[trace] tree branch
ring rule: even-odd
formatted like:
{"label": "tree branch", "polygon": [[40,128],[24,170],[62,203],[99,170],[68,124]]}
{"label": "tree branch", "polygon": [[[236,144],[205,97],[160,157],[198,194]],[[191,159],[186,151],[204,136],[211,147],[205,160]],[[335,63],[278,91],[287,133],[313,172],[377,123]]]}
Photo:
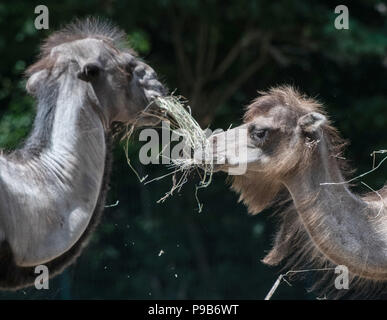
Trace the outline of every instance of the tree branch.
{"label": "tree branch", "polygon": [[219,39],[217,35],[215,37],[212,35],[212,31],[214,30],[210,30],[211,33],[210,36],[209,46],[207,58],[207,67],[208,73],[210,76],[213,72],[215,62],[217,53],[218,41]]}
{"label": "tree branch", "polygon": [[277,48],[273,46],[270,45],[268,49],[268,50],[270,54],[273,58],[280,66],[285,67],[289,65],[290,64],[290,60]]}
{"label": "tree branch", "polygon": [[203,21],[200,25],[197,40],[197,51],[196,72],[196,76],[197,78],[202,77],[204,72],[205,72],[205,57],[207,52],[208,32],[208,25],[204,22]]}
{"label": "tree branch", "polygon": [[184,44],[182,38],[181,31],[183,26],[183,22],[178,18],[172,9],[170,12],[172,23],[172,38],[176,56],[178,62],[180,66],[180,69],[185,80],[191,84],[194,83],[194,78],[192,69],[184,50]]}
{"label": "tree branch", "polygon": [[263,66],[266,60],[269,48],[270,36],[266,35],[263,40],[261,46],[260,54],[258,58],[248,66],[245,68],[244,72],[240,73],[238,77],[228,85],[225,89],[221,89],[217,92],[209,99],[212,103],[211,105],[211,109],[213,112],[228,99],[234,94],[236,90],[241,87],[242,84],[246,81],[258,70]]}
{"label": "tree branch", "polygon": [[245,34],[228,53],[212,76],[211,79],[213,80],[217,79],[223,75],[229,68],[237,58],[242,51],[252,43],[258,39],[262,36],[261,32],[257,30],[253,31],[251,31]]}

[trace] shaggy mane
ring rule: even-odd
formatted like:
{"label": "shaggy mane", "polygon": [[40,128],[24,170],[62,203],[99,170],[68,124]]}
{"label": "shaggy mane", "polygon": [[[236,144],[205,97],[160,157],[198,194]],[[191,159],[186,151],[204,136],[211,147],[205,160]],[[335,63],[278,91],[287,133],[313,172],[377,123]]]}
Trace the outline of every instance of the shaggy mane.
{"label": "shaggy mane", "polygon": [[350,170],[344,160],[341,156],[344,152],[344,148],[348,145],[348,141],[344,140],[340,135],[336,128],[331,125],[329,118],[322,104],[316,100],[308,97],[290,86],[281,86],[272,88],[267,91],[259,91],[260,96],[258,98],[254,99],[252,103],[246,107],[244,118],[245,123],[250,121],[255,117],[266,113],[276,106],[282,106],[291,110],[296,114],[298,118],[310,112],[317,112],[324,115],[327,119],[326,123],[323,126],[324,135],[330,144],[331,156],[337,157],[339,161],[344,174],[348,174],[347,170]]}
{"label": "shaggy mane", "polygon": [[61,29],[51,34],[43,43],[40,48],[39,60],[34,64],[29,67],[26,71],[26,75],[28,76],[38,71],[51,68],[56,61],[50,57],[50,53],[53,48],[60,45],[78,40],[89,38],[100,39],[112,48],[117,50],[130,52],[133,56],[137,54],[130,47],[128,42],[126,33],[108,21],[100,18],[89,17],[84,19],[77,19],[66,25]]}
{"label": "shaggy mane", "polygon": [[315,100],[307,97],[299,92],[294,88],[290,86],[280,86],[271,88],[267,91],[259,91],[260,96],[253,100],[251,104],[247,106],[245,115],[244,116],[244,122],[248,122],[258,115],[266,113],[275,106],[281,105],[293,110],[300,114],[305,114],[309,112],[317,112],[321,113],[325,115],[325,112],[321,104]]}

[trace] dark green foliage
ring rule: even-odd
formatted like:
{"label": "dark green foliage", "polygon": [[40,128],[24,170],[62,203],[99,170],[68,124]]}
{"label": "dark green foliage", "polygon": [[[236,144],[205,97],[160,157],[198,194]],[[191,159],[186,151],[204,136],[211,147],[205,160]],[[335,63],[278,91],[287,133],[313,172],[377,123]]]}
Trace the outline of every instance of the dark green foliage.
{"label": "dark green foliage", "polygon": [[[370,169],[372,162],[369,155],[373,150],[387,149],[387,19],[379,1],[353,1],[349,3],[350,29],[338,31],[334,27],[334,8],[341,2],[330,1],[210,0],[206,1],[138,0],[64,0],[60,1],[4,1],[0,6],[0,147],[8,149],[19,145],[28,132],[34,115],[33,101],[24,91],[23,70],[34,61],[41,41],[52,31],[76,17],[97,15],[109,18],[126,31],[133,46],[157,71],[171,90],[175,88],[189,99],[204,101],[214,93],[224,91],[232,81],[249,68],[260,55],[264,36],[270,37],[270,46],[262,66],[234,90],[229,98],[200,110],[203,103],[194,103],[194,112],[204,124],[226,129],[230,124],[239,125],[245,105],[256,96],[256,91],[280,84],[292,84],[309,95],[316,97],[325,104],[334,123],[351,144],[346,155],[359,173]],[[90,245],[76,264],[54,280],[49,291],[43,292],[31,289],[10,294],[0,292],[0,298],[121,298],[125,299],[232,298],[262,299],[278,277],[279,268],[268,268],[259,261],[269,249],[275,225],[268,212],[248,217],[245,207],[237,202],[237,197],[225,185],[225,175],[217,174],[209,188],[200,191],[199,196],[205,207],[199,215],[194,197],[194,183],[186,184],[181,193],[160,204],[155,203],[172,186],[169,178],[143,186],[127,166],[122,147],[117,143],[108,204],[120,201],[118,206],[106,209],[102,222]],[[202,27],[209,32],[207,44],[216,44],[215,67],[219,65],[226,55],[247,32],[259,30],[261,37],[245,47],[220,78],[195,87],[211,67],[200,63],[200,46],[198,35]],[[306,282],[297,282],[291,288],[282,284],[273,298],[292,299],[314,299],[313,295],[305,293]],[[140,166],[137,155],[140,145],[135,138],[129,151],[132,161],[141,175],[159,176],[167,171],[162,165]],[[192,84],[185,77],[187,73],[177,59],[173,35],[177,27],[182,34],[182,47],[190,64],[193,79]],[[33,26],[36,4],[46,4],[50,11],[50,31],[37,31]],[[376,189],[386,182],[387,169],[385,165],[364,180]],[[360,192],[369,191],[359,187]]]}

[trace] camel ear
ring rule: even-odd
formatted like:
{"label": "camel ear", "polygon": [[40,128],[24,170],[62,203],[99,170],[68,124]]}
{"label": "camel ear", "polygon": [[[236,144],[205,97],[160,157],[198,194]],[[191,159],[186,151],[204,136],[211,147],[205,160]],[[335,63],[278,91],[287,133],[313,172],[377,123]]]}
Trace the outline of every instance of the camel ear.
{"label": "camel ear", "polygon": [[315,112],[311,112],[301,117],[298,121],[298,125],[302,130],[303,131],[307,133],[313,133],[317,131],[320,126],[324,124],[327,120],[325,116],[319,113]]}
{"label": "camel ear", "polygon": [[39,86],[42,82],[47,76],[47,70],[42,70],[32,74],[29,78],[26,84],[26,89],[29,94],[34,95],[36,92]]}

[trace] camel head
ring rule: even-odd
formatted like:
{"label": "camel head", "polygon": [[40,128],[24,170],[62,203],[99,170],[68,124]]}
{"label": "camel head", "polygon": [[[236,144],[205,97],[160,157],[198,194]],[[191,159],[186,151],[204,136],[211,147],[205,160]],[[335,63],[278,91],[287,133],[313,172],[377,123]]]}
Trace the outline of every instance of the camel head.
{"label": "camel head", "polygon": [[[276,265],[285,259],[290,270],[315,269],[339,266],[345,266],[350,275],[364,281],[364,285],[376,290],[377,281],[387,281],[387,236],[386,187],[369,194],[358,196],[351,191],[348,184],[363,175],[347,180],[348,168],[341,156],[345,142],[329,122],[325,115],[321,104],[298,93],[290,87],[278,87],[265,92],[248,106],[241,126],[219,134],[214,134],[211,139],[214,167],[233,175],[232,187],[240,196],[240,200],[246,204],[250,213],[255,214],[274,204],[278,204],[277,211],[280,216],[281,226],[277,232],[272,250],[262,261],[267,264]],[[333,285],[334,281],[324,275],[316,287]],[[356,284],[352,284],[357,291]]]}
{"label": "camel head", "polygon": [[45,42],[41,50],[41,59],[28,69],[27,74],[29,76],[26,87],[28,92],[34,95],[39,95],[39,90],[49,84],[57,82],[59,86],[70,81],[77,82],[77,86],[85,86],[86,94],[105,124],[109,126],[113,122],[119,122],[127,124],[146,125],[153,125],[156,118],[143,116],[142,112],[145,108],[149,111],[153,106],[153,98],[164,95],[166,91],[163,86],[158,80],[155,71],[148,65],[139,59],[134,52],[125,44],[126,34],[107,23],[94,19],[88,19],[67,25],[65,28],[52,34]]}
{"label": "camel head", "polygon": [[304,166],[316,143],[322,139],[323,128],[328,126],[326,118],[319,104],[302,96],[290,87],[278,87],[263,93],[248,106],[244,118],[244,123],[240,126],[212,136],[211,140],[212,144],[214,169],[224,171],[233,176],[232,188],[241,194],[241,199],[248,205],[250,213],[258,213],[270,204],[275,197],[283,188],[283,181],[296,170]]}

